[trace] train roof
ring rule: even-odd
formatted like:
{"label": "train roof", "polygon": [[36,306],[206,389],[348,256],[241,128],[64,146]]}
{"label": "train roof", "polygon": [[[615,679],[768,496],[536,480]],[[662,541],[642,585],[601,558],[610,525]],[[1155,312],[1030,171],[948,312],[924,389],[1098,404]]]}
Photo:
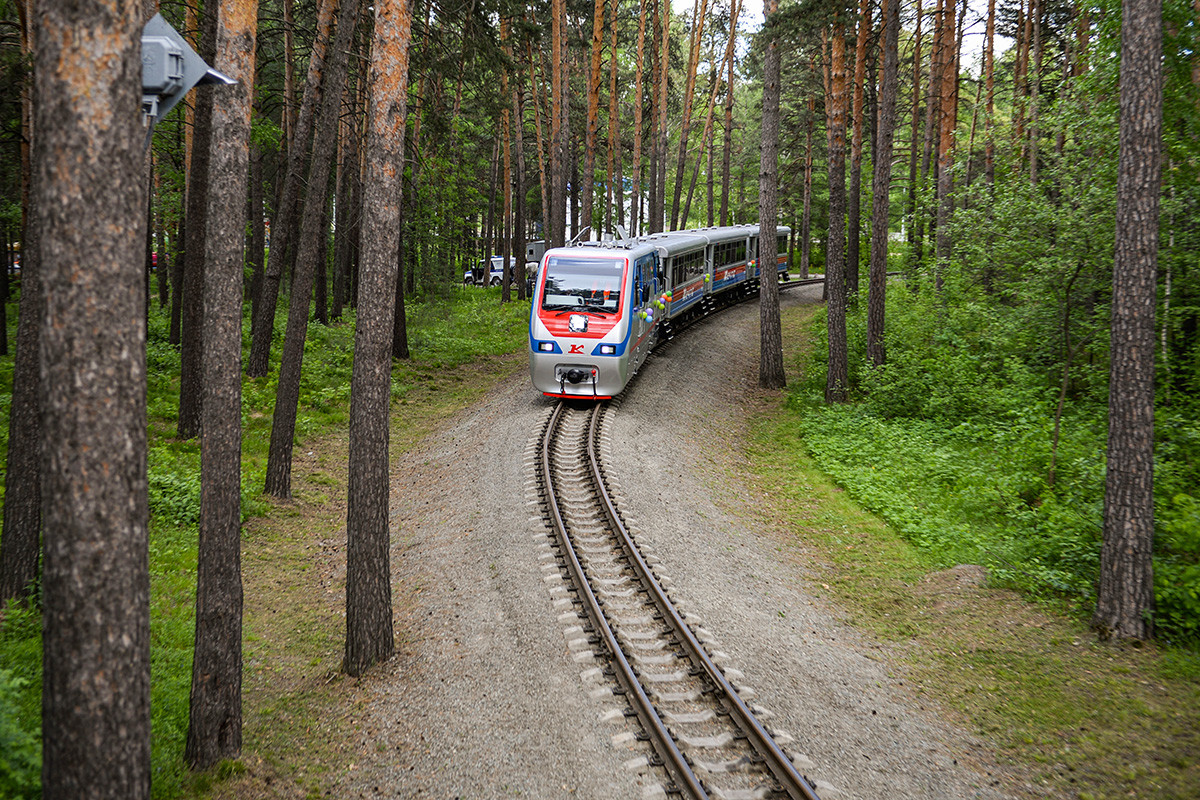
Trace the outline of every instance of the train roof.
{"label": "train roof", "polygon": [[629,240],[627,244],[619,241],[605,240],[606,241],[582,243],[547,250],[545,256],[573,256],[589,258],[617,257],[623,258],[640,255],[652,250],[651,246],[639,240]]}
{"label": "train roof", "polygon": [[705,247],[709,242],[708,238],[690,231],[674,231],[676,232],[657,233],[642,237],[640,241],[648,243],[658,249],[660,255],[669,256]]}
{"label": "train roof", "polygon": [[[641,236],[634,239],[591,241],[548,250],[547,254],[563,256],[602,257],[606,255],[614,257],[625,257],[631,255],[639,255],[651,249],[656,249],[664,256],[670,256],[710,244],[741,239],[759,234],[759,224],[743,224],[730,226],[717,226],[706,228],[661,232]],[[791,228],[784,225],[776,225],[776,235],[790,234]]]}

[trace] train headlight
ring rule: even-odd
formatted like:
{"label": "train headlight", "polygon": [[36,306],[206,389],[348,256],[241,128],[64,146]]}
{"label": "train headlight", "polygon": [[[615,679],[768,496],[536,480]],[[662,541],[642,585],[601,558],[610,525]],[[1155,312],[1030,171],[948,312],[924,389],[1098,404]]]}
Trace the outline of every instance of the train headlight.
{"label": "train headlight", "polygon": [[554,352],[554,343],[548,341],[538,342],[538,350],[542,352]]}
{"label": "train headlight", "polygon": [[602,355],[615,355],[616,351],[616,345],[610,344],[602,344],[599,348],[599,353]]}

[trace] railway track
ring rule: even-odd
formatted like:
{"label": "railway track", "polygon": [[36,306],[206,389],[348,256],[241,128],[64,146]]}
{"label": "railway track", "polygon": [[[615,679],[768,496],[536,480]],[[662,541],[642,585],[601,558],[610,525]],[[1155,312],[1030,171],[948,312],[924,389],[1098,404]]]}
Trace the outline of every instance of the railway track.
{"label": "railway track", "polygon": [[639,737],[648,740],[655,754],[646,763],[666,770],[665,792],[686,797],[737,800],[756,798],[788,798],[817,800],[817,794],[750,709],[672,603],[630,535],[607,488],[598,453],[606,404],[597,404],[581,410],[560,402],[545,422],[535,465],[543,515],[554,532],[556,561],[561,577],[569,582],[570,603],[579,606],[588,623],[578,631],[592,646],[604,648],[609,666],[604,672],[613,680],[641,726]]}

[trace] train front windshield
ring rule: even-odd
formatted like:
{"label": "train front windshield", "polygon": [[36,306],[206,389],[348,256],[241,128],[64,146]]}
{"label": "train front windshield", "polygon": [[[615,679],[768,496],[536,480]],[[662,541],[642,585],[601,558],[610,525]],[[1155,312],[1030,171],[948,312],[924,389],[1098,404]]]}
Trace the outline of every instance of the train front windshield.
{"label": "train front windshield", "polygon": [[600,312],[616,313],[620,307],[620,298],[625,259],[598,259],[552,256],[547,259],[545,286],[543,294],[542,308],[549,311],[570,310],[588,310]]}

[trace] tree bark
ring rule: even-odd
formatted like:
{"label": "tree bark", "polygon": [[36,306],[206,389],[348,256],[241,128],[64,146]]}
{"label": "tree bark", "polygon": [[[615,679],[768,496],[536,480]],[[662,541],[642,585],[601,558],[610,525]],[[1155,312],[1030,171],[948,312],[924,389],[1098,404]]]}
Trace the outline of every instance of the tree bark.
{"label": "tree bark", "polygon": [[898,36],[900,24],[900,0],[882,0],[881,13],[883,29],[883,65],[882,84],[879,96],[878,153],[874,166],[871,247],[869,274],[867,334],[867,355],[873,365],[880,366],[886,361],[884,337],[886,282],[893,136],[895,124],[898,83]]}
{"label": "tree bark", "polygon": [[158,289],[160,310],[169,308],[171,287],[170,274],[172,260],[165,246],[165,232],[163,208],[164,204],[161,194],[161,169],[155,169],[156,211],[153,218],[154,222],[155,250],[157,254],[157,263],[155,269],[158,280]]}
{"label": "tree bark", "polygon": [[513,74],[512,101],[514,120],[514,143],[515,159],[513,249],[517,261],[516,268],[517,296],[519,300],[525,300],[527,296],[526,285],[525,192],[524,125],[524,92],[521,82],[521,69],[516,69]]}
{"label": "tree bark", "polygon": [[35,38],[33,154],[40,267],[45,300],[40,335],[43,434],[41,444],[45,520],[43,601],[42,796],[48,799],[82,797],[139,800],[150,795],[150,686],[146,392],[143,263],[147,192],[140,104],[142,3],[129,1],[39,5]]}
{"label": "tree bark", "polygon": [[984,78],[986,82],[986,108],[984,125],[985,145],[985,179],[989,191],[993,189],[995,180],[994,165],[994,77],[995,67],[994,48],[996,0],[988,0],[988,6],[985,37],[984,66]]}
{"label": "tree bark", "polygon": [[913,70],[912,79],[913,85],[910,140],[910,154],[908,184],[908,228],[907,239],[909,247],[908,259],[911,264],[919,263],[918,249],[921,243],[918,237],[918,134],[920,130],[920,80],[921,74],[922,0],[915,0],[916,12],[915,28],[913,37],[914,43]]}
{"label": "tree bark", "polygon": [[872,25],[871,0],[861,0],[860,5],[856,46],[852,115],[853,130],[851,148],[850,192],[848,207],[847,264],[846,275],[848,296],[853,297],[857,295],[859,286],[859,255],[861,235],[861,182],[864,127],[864,88],[867,54],[867,41]]}
{"label": "tree bark", "polygon": [[[42,473],[39,450],[41,437],[41,402],[39,394],[39,365],[40,325],[44,310],[40,262],[37,174],[31,163],[31,147],[35,137],[32,81],[27,81],[22,90],[22,135],[21,140],[22,204],[25,211],[22,222],[22,282],[14,357],[5,478],[2,533],[0,537],[0,607],[13,598],[29,600],[35,597],[42,522]],[[22,30],[22,51],[32,57],[36,32],[36,17],[31,0],[24,0],[17,4]]]}
{"label": "tree bark", "polygon": [[354,677],[362,674],[368,667],[392,657],[394,650],[390,581],[388,444],[389,440],[391,349],[398,245],[398,222],[404,164],[404,143],[412,10],[409,0],[375,0],[375,19],[370,78],[371,95],[367,141],[367,172],[364,184],[363,254],[351,397],[347,531],[347,565],[345,670]]}
{"label": "tree bark", "polygon": [[189,724],[184,757],[193,769],[207,769],[223,759],[236,759],[241,753],[242,587],[240,568],[241,394],[241,341],[244,223],[246,199],[258,0],[223,0],[217,7],[215,66],[238,83],[222,89],[221,101],[213,107],[210,164],[212,170],[207,201],[208,242],[206,247],[203,381],[206,394],[201,439],[201,497],[198,548],[195,634]]}
{"label": "tree bark", "polygon": [[[204,327],[203,312],[205,249],[207,242],[207,222],[206,218],[213,105],[213,86],[204,86],[195,91],[194,123],[192,129],[192,155],[188,171],[185,245],[181,291],[181,367],[177,434],[180,439],[194,438],[199,434],[202,422],[203,380],[202,372]],[[214,61],[216,29],[216,11],[200,9],[200,39],[196,51],[208,63]]]}
{"label": "tree bark", "polygon": [[[689,57],[684,90],[676,174],[670,217],[670,229],[675,230],[686,224],[686,220],[679,218],[683,183],[685,182],[687,150],[691,124],[691,119],[702,36],[707,16],[708,0],[694,0],[691,36],[689,43]],[[669,43],[669,38],[664,34],[664,41]]]}
{"label": "tree bark", "polygon": [[835,14],[831,46],[829,103],[831,111],[829,167],[830,193],[828,234],[825,279],[829,351],[825,397],[827,403],[844,402],[848,399],[848,358],[846,324],[845,251],[845,221],[846,199],[845,174],[845,146],[847,93],[844,57],[845,45],[842,23]]}
{"label": "tree bark", "polygon": [[[251,320],[255,317],[253,309],[261,298],[261,291],[265,261],[265,249],[266,245],[264,215],[263,170],[264,155],[260,146],[252,143],[250,150],[250,172],[248,190],[248,210],[250,234],[248,244],[247,261],[252,271],[247,293],[248,298],[251,302]],[[159,245],[159,260],[161,265],[163,257],[163,247]]]}
{"label": "tree bark", "polygon": [[956,5],[954,0],[945,0],[942,19],[939,31],[942,43],[941,76],[939,83],[939,116],[937,198],[937,237],[936,241],[937,279],[940,288],[941,275],[951,257],[952,243],[949,226],[953,213],[953,185],[956,123],[957,116],[957,40],[954,34]]}
{"label": "tree bark", "polygon": [[620,128],[618,110],[618,62],[617,53],[618,35],[617,15],[618,9],[617,0],[610,0],[610,67],[608,123],[608,166],[606,182],[606,213],[605,230],[613,230],[613,206],[615,202],[615,223],[623,226],[623,188],[620,146]]}
{"label": "tree bark", "polygon": [[659,13],[660,31],[659,64],[659,86],[657,100],[656,151],[657,175],[654,182],[658,185],[657,200],[657,207],[650,212],[652,218],[649,229],[650,233],[662,231],[665,223],[665,206],[668,139],[667,130],[667,96],[669,81],[669,36],[671,9],[669,0],[664,0]]}
{"label": "tree bark", "polygon": [[321,106],[314,138],[308,189],[301,228],[303,232],[292,283],[287,327],[280,364],[264,491],[272,496],[282,498],[290,497],[291,464],[305,340],[312,298],[315,267],[322,236],[327,235],[322,226],[333,142],[346,72],[348,53],[358,18],[358,0],[342,0],[322,92]]}
{"label": "tree bark", "polygon": [[549,214],[550,247],[562,247],[565,242],[567,143],[567,113],[565,89],[569,74],[566,58],[566,15],[565,0],[551,0],[552,27],[551,32],[552,54],[551,147],[550,165],[551,181],[550,204]]}
{"label": "tree bark", "polygon": [[[727,63],[726,86],[726,95],[724,103],[724,122],[723,137],[721,194],[719,224],[723,226],[729,225],[729,197],[731,178],[732,141],[733,123],[734,85],[734,59],[730,58]],[[731,39],[735,38],[736,26],[731,26]]]}
{"label": "tree bark", "polygon": [[1154,527],[1153,469],[1154,421],[1154,326],[1163,109],[1162,44],[1162,0],[1130,0],[1123,4],[1120,80],[1120,129],[1111,343],[1108,456],[1105,491],[1103,542],[1097,607],[1092,623],[1102,637],[1144,639],[1151,636],[1154,593],[1152,554]]}
{"label": "tree bark", "polygon": [[587,238],[599,238],[593,230],[593,207],[595,156],[598,122],[599,95],[601,80],[602,44],[603,40],[605,9],[605,0],[595,0],[593,7],[592,32],[587,91],[587,114],[585,132],[585,156],[584,173],[582,177],[582,228],[588,229]]}
{"label": "tree bark", "polygon": [[[803,206],[799,236],[800,236],[801,253],[800,278],[805,279],[809,277],[811,260],[811,231],[812,187],[814,138],[816,118],[815,97],[810,95],[807,102],[808,116],[805,127],[806,129],[805,152],[803,172]],[[815,62],[810,62],[815,71]]]}
{"label": "tree bark", "polygon": [[[511,144],[512,126],[509,76],[507,64],[502,68],[500,79],[500,137],[502,141],[503,168],[502,189],[503,205],[501,230],[502,234],[499,250],[502,260],[501,303],[511,302],[511,264],[512,243],[511,232],[513,193],[512,170],[512,148]],[[507,60],[511,61],[512,50],[510,42],[510,30],[508,17],[501,17],[501,38],[502,48]]]}
{"label": "tree bark", "polygon": [[769,389],[781,389],[786,383],[783,361],[778,279],[776,274],[777,248],[776,228],[777,224],[778,162],[780,113],[780,45],[778,39],[779,0],[768,0],[764,30],[768,38],[764,53],[762,140],[760,162],[758,263],[760,268],[760,357],[759,386]]}
{"label": "tree bark", "polygon": [[639,7],[639,17],[637,41],[637,59],[635,68],[634,133],[634,145],[632,161],[632,188],[630,214],[630,236],[639,236],[639,227],[642,221],[640,212],[641,208],[643,140],[643,93],[645,53],[645,42],[647,3],[655,0],[641,0]]}
{"label": "tree bark", "polygon": [[321,95],[326,56],[334,17],[338,7],[338,0],[321,0],[317,23],[317,34],[310,57],[305,89],[297,119],[293,146],[288,153],[284,178],[272,229],[272,238],[258,311],[252,325],[252,342],[246,372],[249,377],[264,377],[268,372],[276,311],[287,252],[293,246],[292,237],[307,165],[313,116]]}

